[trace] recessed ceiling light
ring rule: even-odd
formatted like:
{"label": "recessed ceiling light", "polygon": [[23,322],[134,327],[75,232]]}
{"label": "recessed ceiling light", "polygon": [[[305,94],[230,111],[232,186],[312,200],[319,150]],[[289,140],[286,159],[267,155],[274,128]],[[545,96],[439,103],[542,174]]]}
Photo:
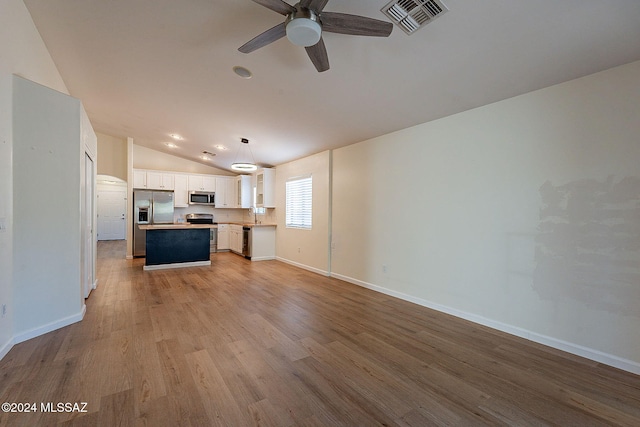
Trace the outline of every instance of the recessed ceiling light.
{"label": "recessed ceiling light", "polygon": [[249,79],[253,76],[252,75],[251,71],[244,67],[240,66],[234,66],[233,69],[234,73],[241,77],[245,79]]}
{"label": "recessed ceiling light", "polygon": [[165,143],[166,146],[170,148],[175,148],[179,147],[175,144],[171,142],[169,142]]}
{"label": "recessed ceiling light", "polygon": [[201,155],[200,158],[201,159],[207,161],[211,160],[211,158],[209,158],[209,157],[205,155]]}
{"label": "recessed ceiling light", "polygon": [[182,140],[185,139],[181,136],[177,134],[170,134],[169,136],[175,140]]}
{"label": "recessed ceiling light", "polygon": [[222,151],[227,150],[228,148],[222,145],[215,145],[214,148],[215,148]]}

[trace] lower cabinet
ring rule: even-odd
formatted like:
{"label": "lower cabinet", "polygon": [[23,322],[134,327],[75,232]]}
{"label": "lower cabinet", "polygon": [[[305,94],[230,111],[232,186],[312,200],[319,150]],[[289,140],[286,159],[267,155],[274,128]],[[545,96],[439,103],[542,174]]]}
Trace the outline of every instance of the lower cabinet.
{"label": "lower cabinet", "polygon": [[218,233],[217,238],[217,251],[225,250],[230,250],[229,224],[218,224],[217,233]]}
{"label": "lower cabinet", "polygon": [[229,242],[230,250],[238,254],[242,254],[243,232],[243,228],[241,225],[237,225],[231,224],[229,227]]}

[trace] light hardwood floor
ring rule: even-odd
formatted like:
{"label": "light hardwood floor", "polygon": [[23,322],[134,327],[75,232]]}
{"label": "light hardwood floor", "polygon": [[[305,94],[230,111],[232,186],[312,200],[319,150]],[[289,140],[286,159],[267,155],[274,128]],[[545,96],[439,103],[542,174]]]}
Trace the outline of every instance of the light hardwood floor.
{"label": "light hardwood floor", "polygon": [[[98,286],[87,301],[87,313],[83,321],[15,346],[0,363],[0,402],[37,403],[38,413],[0,413],[1,426],[252,426],[319,426],[542,425],[575,426],[610,425],[640,426],[640,377],[498,332],[397,299],[275,261],[251,262],[230,253],[213,254],[211,267],[143,272],[141,259],[124,260],[124,242],[99,243]],[[87,413],[41,413],[40,402],[87,402]]]}

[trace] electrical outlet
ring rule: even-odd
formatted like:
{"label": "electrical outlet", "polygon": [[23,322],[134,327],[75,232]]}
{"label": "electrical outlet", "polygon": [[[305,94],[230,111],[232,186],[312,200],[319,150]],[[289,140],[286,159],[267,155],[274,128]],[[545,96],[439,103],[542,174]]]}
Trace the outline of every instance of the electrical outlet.
{"label": "electrical outlet", "polygon": [[384,265],[383,263],[382,268],[382,272],[386,274],[388,271],[387,265]]}
{"label": "electrical outlet", "polygon": [[301,251],[301,248],[298,247],[298,253],[302,252]]}
{"label": "electrical outlet", "polygon": [[7,228],[6,223],[6,219],[7,218],[4,217],[0,218],[0,232],[6,232]]}
{"label": "electrical outlet", "polygon": [[1,312],[1,316],[4,318],[6,314],[6,304],[3,304],[2,307]]}

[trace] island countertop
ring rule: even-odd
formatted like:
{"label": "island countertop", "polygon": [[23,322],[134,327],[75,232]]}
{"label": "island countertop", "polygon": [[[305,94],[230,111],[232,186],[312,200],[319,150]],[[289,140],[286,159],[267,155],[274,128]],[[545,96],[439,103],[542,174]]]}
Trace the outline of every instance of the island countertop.
{"label": "island countertop", "polygon": [[240,222],[223,222],[216,224],[194,224],[184,223],[162,224],[141,224],[137,226],[142,230],[151,230],[174,229],[187,229],[208,228],[206,229],[214,228],[214,229],[218,228],[218,224],[226,224],[239,225],[245,227],[275,227],[278,225],[274,223],[262,223]]}
{"label": "island countertop", "polygon": [[168,224],[140,224],[139,227],[142,230],[157,230],[176,229],[180,230],[185,229],[204,229],[217,228],[217,224],[199,224],[179,223],[175,223],[171,224],[167,223]]}

